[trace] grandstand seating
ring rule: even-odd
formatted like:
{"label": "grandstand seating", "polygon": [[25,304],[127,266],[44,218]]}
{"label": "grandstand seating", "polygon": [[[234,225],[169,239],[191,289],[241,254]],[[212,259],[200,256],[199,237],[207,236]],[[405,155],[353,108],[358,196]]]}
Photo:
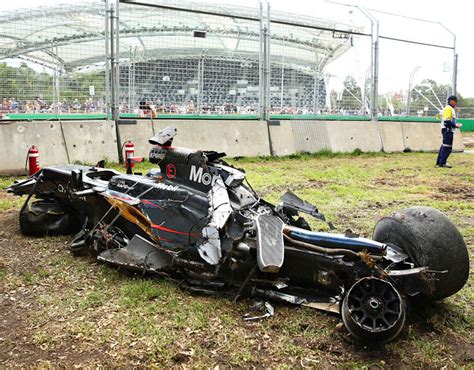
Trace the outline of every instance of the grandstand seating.
{"label": "grandstand seating", "polygon": [[[199,58],[182,58],[180,59],[166,59],[136,63],[132,66],[122,66],[120,70],[121,100],[132,99],[131,106],[137,107],[139,101],[146,101],[156,106],[160,111],[173,113],[177,106],[187,106],[187,111],[196,110],[199,103],[198,93],[200,76],[199,69],[200,62]],[[203,91],[201,98],[202,111],[212,113],[231,113],[246,110],[250,113],[255,113],[259,104],[259,84],[258,61],[242,61],[234,59],[212,58],[207,57],[201,64],[203,69],[202,76]],[[313,75],[286,66],[282,69],[280,65],[272,65],[271,70],[271,85],[270,102],[272,109],[291,107],[312,112],[314,107],[315,80]],[[319,80],[317,93],[318,107],[325,107],[326,89],[323,79]],[[283,93],[281,95],[282,75],[283,74]]]}

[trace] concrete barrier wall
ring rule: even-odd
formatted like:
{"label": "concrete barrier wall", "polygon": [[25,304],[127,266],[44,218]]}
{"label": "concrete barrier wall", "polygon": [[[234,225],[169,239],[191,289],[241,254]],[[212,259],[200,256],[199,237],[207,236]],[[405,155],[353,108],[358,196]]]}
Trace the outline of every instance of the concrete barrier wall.
{"label": "concrete barrier wall", "polygon": [[316,152],[324,150],[331,150],[331,143],[327,126],[327,122],[323,121],[290,121],[295,144],[295,148],[297,152]]}
{"label": "concrete barrier wall", "polygon": [[[366,152],[374,152],[382,150],[386,152],[401,152],[406,150],[435,152],[439,150],[442,138],[439,124],[422,122],[404,122],[382,121],[376,123],[365,121],[275,121],[270,123],[269,130],[274,155],[286,155],[295,152],[315,152],[323,150],[329,150],[335,152],[351,152],[357,149]],[[464,150],[461,133],[457,131],[454,137],[453,150],[458,151]]]}
{"label": "concrete barrier wall", "polygon": [[70,163],[91,163],[95,164],[98,160],[103,159],[116,162],[118,161],[117,145],[115,129],[115,124],[111,121],[63,121],[62,123],[66,145],[68,151]]}
{"label": "concrete barrier wall", "polygon": [[153,122],[149,120],[139,120],[136,125],[128,124],[119,124],[120,134],[122,145],[125,141],[130,140],[135,144],[135,155],[138,156],[148,157],[150,149],[150,145],[148,141],[154,134]]}
{"label": "concrete barrier wall", "polygon": [[[154,131],[157,133],[162,129],[168,126],[177,126],[178,134],[173,141],[173,145],[204,150],[214,150],[220,152],[225,152],[229,157],[244,156],[251,156],[270,155],[270,147],[268,131],[266,122],[262,121],[253,121],[245,120],[241,121],[195,120],[155,120],[153,123]],[[148,137],[145,144],[149,151]],[[143,123],[139,120],[138,124]]]}
{"label": "concrete barrier wall", "polygon": [[60,125],[58,122],[14,122],[0,125],[0,148],[2,148],[3,154],[0,160],[0,171],[5,172],[14,172],[24,169],[26,157],[28,149],[31,145],[35,145],[40,150],[40,165],[51,164],[59,164],[67,162],[66,152]]}
{"label": "concrete barrier wall", "polygon": [[351,152],[357,149],[366,152],[375,152],[383,150],[379,131],[379,123],[375,123],[367,121],[360,122],[356,121],[347,121],[339,122],[329,121],[327,123],[332,152]]}
{"label": "concrete barrier wall", "polygon": [[280,121],[279,124],[271,123],[269,128],[273,152],[274,155],[285,155],[297,152],[315,152],[325,150],[329,150],[335,152],[351,152],[357,149],[365,152],[376,151],[380,151],[382,148],[380,136],[377,125],[370,122],[352,121]]}
{"label": "concrete barrier wall", "polygon": [[[314,152],[325,150],[336,152],[350,152],[358,149],[365,152],[374,151],[399,152],[408,149],[416,151],[436,151],[440,148],[441,137],[439,124],[422,122],[385,122],[339,121],[306,121],[302,120],[270,121],[267,125],[265,121],[196,120],[138,120],[136,124],[119,124],[122,143],[129,139],[135,143],[136,155],[147,157],[150,147],[147,140],[166,126],[175,126],[179,130],[173,145],[204,150],[213,150],[226,152],[228,156],[287,155],[298,152]],[[0,124],[0,145],[8,155],[0,161],[0,172],[15,172],[24,168],[27,149],[34,144],[40,149],[40,166],[79,162],[84,163],[95,163],[102,158],[118,162],[116,142],[115,123],[108,121],[97,121],[41,121],[4,123]],[[457,131],[454,142],[454,150],[463,151],[461,134]]]}
{"label": "concrete barrier wall", "polygon": [[298,151],[295,141],[294,137],[293,132],[294,125],[292,121],[270,121],[268,126],[269,140],[272,152],[270,152],[274,155],[279,156],[289,155]]}
{"label": "concrete barrier wall", "polygon": [[[439,123],[430,123],[426,122],[421,125],[414,122],[403,122],[402,124],[406,149],[417,151],[438,151],[440,147],[442,140],[441,128]],[[453,149],[455,151],[460,151],[464,150],[464,146],[462,142],[462,134],[457,130],[454,136]]]}
{"label": "concrete barrier wall", "polygon": [[403,132],[403,127],[402,122],[379,122],[380,131],[381,139],[382,137],[383,149],[384,151],[389,153],[394,152],[401,152],[406,149],[404,137]]}
{"label": "concrete barrier wall", "polygon": [[414,122],[403,122],[402,124],[405,143],[405,147],[410,150],[417,151],[438,151],[441,143],[440,125],[436,123],[424,123],[423,126],[419,125]]}
{"label": "concrete barrier wall", "polygon": [[[454,136],[453,145],[453,151],[459,152],[463,152],[465,147],[464,146],[462,138],[462,133],[458,131],[457,131]],[[440,145],[441,141],[441,134],[439,135],[440,137],[439,144],[437,145]]]}

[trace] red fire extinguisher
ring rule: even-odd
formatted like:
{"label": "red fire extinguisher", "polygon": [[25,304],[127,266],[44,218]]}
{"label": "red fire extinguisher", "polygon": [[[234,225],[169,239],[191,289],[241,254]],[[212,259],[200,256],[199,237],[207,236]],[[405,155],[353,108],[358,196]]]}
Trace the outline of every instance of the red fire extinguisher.
{"label": "red fire extinguisher", "polygon": [[133,168],[135,164],[133,164],[135,163],[127,158],[134,157],[135,146],[133,142],[130,140],[129,140],[124,144],[125,150],[125,167],[128,168],[128,167]]}
{"label": "red fire extinguisher", "polygon": [[34,174],[40,170],[39,161],[39,152],[38,148],[33,145],[29,148],[28,153],[28,175],[30,176]]}

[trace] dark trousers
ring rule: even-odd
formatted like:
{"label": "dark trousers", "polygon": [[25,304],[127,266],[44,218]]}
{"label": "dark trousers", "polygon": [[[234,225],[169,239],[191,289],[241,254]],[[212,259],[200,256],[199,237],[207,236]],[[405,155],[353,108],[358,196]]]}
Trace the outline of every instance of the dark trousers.
{"label": "dark trousers", "polygon": [[436,165],[445,165],[447,162],[447,160],[452,151],[453,137],[454,133],[449,130],[443,127],[442,132],[442,145],[440,148],[437,159]]}

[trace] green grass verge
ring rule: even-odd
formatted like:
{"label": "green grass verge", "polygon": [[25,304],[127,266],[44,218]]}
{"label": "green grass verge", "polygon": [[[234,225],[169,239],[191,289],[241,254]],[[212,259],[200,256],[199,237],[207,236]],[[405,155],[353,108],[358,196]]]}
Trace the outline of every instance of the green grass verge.
{"label": "green grass verge", "polygon": [[[52,352],[59,352],[65,343],[74,345],[78,353],[93,353],[98,350],[106,360],[105,366],[148,366],[167,367],[178,366],[207,367],[222,366],[251,367],[387,367],[454,368],[471,366],[474,325],[474,278],[472,274],[463,290],[442,302],[424,309],[413,309],[401,335],[395,342],[374,348],[347,343],[339,327],[337,317],[305,308],[277,305],[275,318],[257,322],[244,322],[241,317],[250,309],[248,300],[233,304],[231,300],[193,295],[181,290],[174,282],[144,277],[139,274],[125,274],[112,267],[98,264],[91,258],[74,258],[63,249],[70,238],[52,238],[40,239],[24,238],[11,241],[12,246],[24,239],[28,245],[20,246],[35,251],[34,264],[27,265],[23,262],[16,269],[14,254],[0,259],[0,280],[6,292],[23,292],[31,288],[32,310],[25,307],[31,345]],[[287,188],[316,205],[342,232],[348,228],[370,238],[376,220],[397,210],[413,205],[427,205],[440,209],[458,226],[469,247],[472,262],[474,243],[474,155],[452,153],[453,170],[434,167],[436,153],[360,154],[319,153],[294,155],[282,158],[245,158],[229,161],[234,165],[244,169],[252,186],[267,200],[276,203]],[[3,203],[14,201],[1,192],[0,207],[18,210],[20,203]],[[312,219],[310,224],[316,229],[327,230],[327,225]],[[137,165],[136,170],[145,172],[152,166],[148,163]],[[3,189],[14,179],[1,177],[0,185]]]}

